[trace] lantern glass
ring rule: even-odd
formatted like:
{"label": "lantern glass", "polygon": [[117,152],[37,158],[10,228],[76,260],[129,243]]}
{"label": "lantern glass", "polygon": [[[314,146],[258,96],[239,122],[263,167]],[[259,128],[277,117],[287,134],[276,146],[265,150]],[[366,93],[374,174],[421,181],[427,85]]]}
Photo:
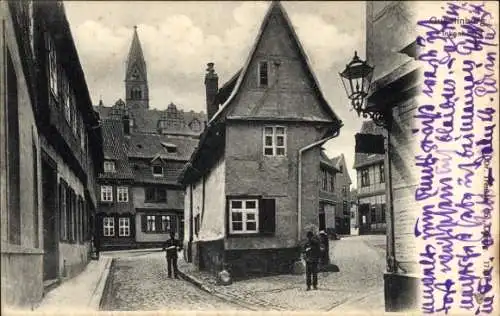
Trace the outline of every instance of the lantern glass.
{"label": "lantern glass", "polygon": [[357,111],[364,110],[363,104],[365,103],[362,99],[366,98],[368,94],[370,86],[373,73],[373,68],[364,61],[358,58],[356,51],[353,59],[346,67],[344,71],[340,74],[343,84],[344,88],[349,99],[353,101],[356,100],[355,109]]}

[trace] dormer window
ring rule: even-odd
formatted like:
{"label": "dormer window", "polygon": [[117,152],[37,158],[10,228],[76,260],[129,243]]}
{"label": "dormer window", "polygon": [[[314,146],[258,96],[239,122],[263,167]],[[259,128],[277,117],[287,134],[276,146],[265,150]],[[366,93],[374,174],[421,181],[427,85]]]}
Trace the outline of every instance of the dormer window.
{"label": "dormer window", "polygon": [[266,61],[260,61],[258,67],[258,79],[259,87],[267,87],[268,85],[268,62]]}
{"label": "dormer window", "polygon": [[159,165],[156,165],[152,167],[153,176],[158,177],[164,176],[163,175],[163,167]]}
{"label": "dormer window", "polygon": [[161,142],[162,146],[166,149],[168,153],[173,153],[177,152],[177,146],[174,144]]}
{"label": "dormer window", "polygon": [[104,164],[104,172],[113,172],[117,171],[115,169],[115,162],[113,161],[105,161]]}

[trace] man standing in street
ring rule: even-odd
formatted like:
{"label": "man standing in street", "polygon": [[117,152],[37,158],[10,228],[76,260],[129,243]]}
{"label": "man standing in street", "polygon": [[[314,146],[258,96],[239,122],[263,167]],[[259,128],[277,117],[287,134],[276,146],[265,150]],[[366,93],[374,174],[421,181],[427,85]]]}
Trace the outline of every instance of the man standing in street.
{"label": "man standing in street", "polygon": [[318,289],[317,288],[318,279],[317,281],[318,268],[318,264],[320,256],[320,248],[319,241],[314,236],[313,232],[309,231],[307,234],[307,241],[304,248],[304,252],[306,264],[306,276],[307,290],[310,290],[311,286],[311,282],[314,289]]}
{"label": "man standing in street", "polygon": [[179,245],[179,241],[175,239],[175,234],[174,232],[170,232],[170,239],[167,240],[163,248],[164,252],[166,249],[166,255],[168,271],[168,277],[171,278],[172,276],[172,270],[173,268],[173,273],[175,278],[177,279],[178,278],[177,273],[177,265]]}

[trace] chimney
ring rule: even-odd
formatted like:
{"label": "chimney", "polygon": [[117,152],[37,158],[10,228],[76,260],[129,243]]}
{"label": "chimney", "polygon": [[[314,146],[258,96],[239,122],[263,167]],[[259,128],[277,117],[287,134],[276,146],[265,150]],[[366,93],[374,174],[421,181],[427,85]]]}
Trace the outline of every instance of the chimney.
{"label": "chimney", "polygon": [[215,72],[214,68],[214,64],[215,63],[211,62],[207,64],[207,72],[205,76],[206,97],[207,109],[207,115],[209,120],[213,117],[218,110],[219,105],[215,102],[216,96],[218,92],[218,76]]}

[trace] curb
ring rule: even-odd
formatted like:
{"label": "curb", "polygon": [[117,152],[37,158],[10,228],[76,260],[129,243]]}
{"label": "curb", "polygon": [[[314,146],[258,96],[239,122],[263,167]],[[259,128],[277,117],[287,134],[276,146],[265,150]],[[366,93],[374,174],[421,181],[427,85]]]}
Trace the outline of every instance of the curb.
{"label": "curb", "polygon": [[226,294],[222,293],[215,289],[209,286],[206,286],[202,281],[195,277],[186,273],[179,269],[178,268],[178,272],[183,279],[191,283],[199,288],[204,291],[220,299],[230,303],[238,305],[242,307],[251,311],[262,311],[263,307],[267,311],[284,311],[285,309],[278,307],[274,307],[256,304],[251,304],[242,299],[233,296],[233,298],[229,297]]}
{"label": "curb", "polygon": [[238,305],[252,311],[261,311],[254,306],[240,300],[232,299],[214,289],[204,285],[202,281],[195,277],[186,273],[179,269],[178,268],[178,272],[183,279],[191,283],[199,288],[204,291],[220,299],[230,303]]}
{"label": "curb", "polygon": [[106,261],[104,265],[104,269],[101,274],[98,282],[96,287],[93,292],[88,306],[94,310],[100,310],[101,302],[107,287],[109,272],[110,274],[110,268],[113,262],[113,258],[107,257],[101,257]]}

